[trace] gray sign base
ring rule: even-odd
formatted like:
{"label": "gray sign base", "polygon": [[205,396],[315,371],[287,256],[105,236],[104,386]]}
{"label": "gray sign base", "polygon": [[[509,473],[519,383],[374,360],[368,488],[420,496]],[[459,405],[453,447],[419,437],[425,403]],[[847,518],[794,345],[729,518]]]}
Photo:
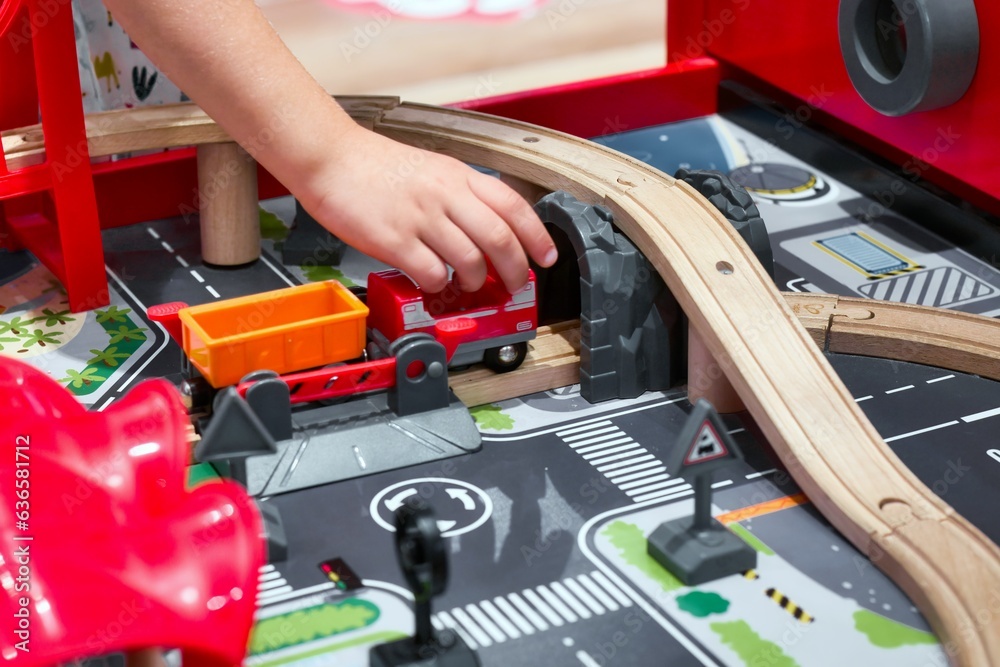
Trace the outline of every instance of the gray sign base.
{"label": "gray sign base", "polygon": [[382,393],[336,405],[312,408],[292,413],[293,438],[277,442],[277,451],[273,454],[251,456],[246,459],[247,488],[252,497],[269,496],[461,455],[481,449],[481,437],[467,408],[451,393],[449,406],[400,418],[388,407],[386,394]]}
{"label": "gray sign base", "polygon": [[756,551],[735,534],[713,519],[714,528],[701,531],[691,531],[692,516],[661,523],[648,538],[647,553],[687,586],[700,585],[729,575],[743,572],[756,567]]}

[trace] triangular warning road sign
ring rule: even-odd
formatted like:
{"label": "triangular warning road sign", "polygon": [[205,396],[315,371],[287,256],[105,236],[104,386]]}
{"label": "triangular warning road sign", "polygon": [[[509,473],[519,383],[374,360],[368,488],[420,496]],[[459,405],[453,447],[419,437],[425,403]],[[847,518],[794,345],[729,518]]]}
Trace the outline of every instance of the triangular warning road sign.
{"label": "triangular warning road sign", "polygon": [[666,461],[669,473],[676,476],[683,475],[685,467],[696,466],[698,472],[704,472],[727,465],[734,459],[742,459],[743,455],[712,405],[707,401],[702,399],[697,402],[675,442]]}
{"label": "triangular warning road sign", "polygon": [[710,421],[706,420],[702,424],[697,436],[691,444],[683,462],[685,466],[703,462],[728,455],[729,451],[724,444]]}

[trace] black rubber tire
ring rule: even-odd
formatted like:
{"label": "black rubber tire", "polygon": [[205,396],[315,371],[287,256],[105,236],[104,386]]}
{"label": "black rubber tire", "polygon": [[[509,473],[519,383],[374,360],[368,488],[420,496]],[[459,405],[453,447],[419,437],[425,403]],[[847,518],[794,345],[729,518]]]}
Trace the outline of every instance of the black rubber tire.
{"label": "black rubber tire", "polygon": [[510,372],[518,368],[523,362],[527,355],[527,342],[522,342],[511,344],[517,351],[516,357],[513,361],[505,362],[500,358],[500,353],[501,347],[487,349],[484,353],[483,363],[491,370],[497,373],[503,373]]}

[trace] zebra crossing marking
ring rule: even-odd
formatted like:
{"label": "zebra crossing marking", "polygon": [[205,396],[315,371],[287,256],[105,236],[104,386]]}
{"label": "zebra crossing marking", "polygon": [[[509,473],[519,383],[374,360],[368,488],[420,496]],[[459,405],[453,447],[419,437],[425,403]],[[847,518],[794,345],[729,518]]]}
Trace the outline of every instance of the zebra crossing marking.
{"label": "zebra crossing marking", "polygon": [[485,647],[599,616],[631,605],[632,601],[604,575],[597,571],[576,575],[525,589],[519,593],[513,592],[436,613],[431,620],[436,629],[449,628],[460,634],[473,649],[479,646]]}
{"label": "zebra crossing marking", "polygon": [[508,595],[511,602],[532,624],[539,631],[544,631],[549,628],[549,624],[545,622],[537,612],[533,609],[515,592]]}

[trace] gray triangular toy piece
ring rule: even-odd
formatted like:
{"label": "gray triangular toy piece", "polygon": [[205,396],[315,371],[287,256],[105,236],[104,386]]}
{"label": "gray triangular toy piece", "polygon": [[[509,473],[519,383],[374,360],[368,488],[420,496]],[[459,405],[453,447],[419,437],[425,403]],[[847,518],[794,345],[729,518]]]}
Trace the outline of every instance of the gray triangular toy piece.
{"label": "gray triangular toy piece", "polygon": [[228,387],[215,403],[214,413],[195,450],[195,458],[199,461],[214,461],[243,458],[254,455],[273,453],[277,451],[276,443],[267,429],[233,387]]}
{"label": "gray triangular toy piece", "polygon": [[669,474],[677,477],[711,471],[729,465],[735,460],[743,460],[743,454],[728,431],[727,427],[710,402],[699,398],[665,460]]}

